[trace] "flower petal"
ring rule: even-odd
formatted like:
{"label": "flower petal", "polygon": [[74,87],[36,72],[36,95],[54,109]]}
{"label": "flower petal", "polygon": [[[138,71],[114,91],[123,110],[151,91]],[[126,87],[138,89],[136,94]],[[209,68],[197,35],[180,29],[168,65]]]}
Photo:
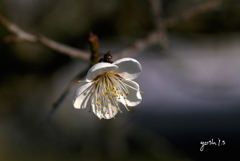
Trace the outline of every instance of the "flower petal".
{"label": "flower petal", "polygon": [[88,72],[86,77],[86,81],[89,82],[93,80],[99,75],[103,74],[103,73],[111,71],[115,71],[118,67],[115,65],[110,63],[100,62],[102,63],[98,63],[90,68]]}
{"label": "flower petal", "polygon": [[110,104],[108,104],[108,107],[106,107],[102,108],[96,105],[94,101],[92,101],[92,109],[95,115],[99,117],[100,119],[104,118],[105,119],[110,119],[112,118],[118,113],[117,108],[117,107]]}
{"label": "flower petal", "polygon": [[128,85],[129,89],[128,88],[129,95],[127,95],[127,98],[123,100],[121,99],[120,98],[120,102],[125,105],[127,104],[127,106],[135,106],[139,104],[142,100],[142,98],[139,90],[139,86],[136,82],[132,81],[126,80],[123,82]]}
{"label": "flower petal", "polygon": [[91,96],[91,91],[93,83],[91,82],[92,83],[88,83],[84,84],[78,88],[74,95],[73,102],[73,106],[78,109],[83,109],[90,105],[91,105],[89,99]]}
{"label": "flower petal", "polygon": [[142,70],[141,64],[136,60],[131,58],[124,58],[120,59],[114,62],[113,64],[118,66],[118,69],[114,71],[117,73],[122,77],[127,80],[132,80],[138,77],[140,74]]}

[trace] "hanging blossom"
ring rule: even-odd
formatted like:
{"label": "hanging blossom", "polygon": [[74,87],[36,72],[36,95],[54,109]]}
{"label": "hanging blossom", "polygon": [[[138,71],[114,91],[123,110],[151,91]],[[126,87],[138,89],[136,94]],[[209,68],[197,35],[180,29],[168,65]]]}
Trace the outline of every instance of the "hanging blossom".
{"label": "hanging blossom", "polygon": [[138,77],[142,70],[141,64],[137,60],[130,58],[123,58],[113,62],[100,62],[90,68],[87,74],[86,79],[83,83],[77,90],[74,96],[73,102],[73,106],[77,109],[83,109],[87,107],[91,107],[90,112],[91,110],[99,117],[100,121],[102,118],[107,119],[115,118],[115,116],[118,112],[122,113],[122,111],[119,107],[120,103],[124,105],[128,112],[129,110],[128,106],[135,106],[139,104],[142,100],[141,93],[144,94],[140,90],[138,84],[132,80]]}

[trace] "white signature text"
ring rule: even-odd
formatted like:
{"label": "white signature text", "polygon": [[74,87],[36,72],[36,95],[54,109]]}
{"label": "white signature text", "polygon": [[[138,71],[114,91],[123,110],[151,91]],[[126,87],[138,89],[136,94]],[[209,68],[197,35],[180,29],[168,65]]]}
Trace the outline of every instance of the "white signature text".
{"label": "white signature text", "polygon": [[225,145],[226,144],[225,140],[220,140],[219,137],[217,142],[214,141],[214,139],[212,139],[208,141],[201,141],[200,144],[201,144],[200,151],[203,151],[204,150],[204,146],[209,145],[213,145],[218,146]]}

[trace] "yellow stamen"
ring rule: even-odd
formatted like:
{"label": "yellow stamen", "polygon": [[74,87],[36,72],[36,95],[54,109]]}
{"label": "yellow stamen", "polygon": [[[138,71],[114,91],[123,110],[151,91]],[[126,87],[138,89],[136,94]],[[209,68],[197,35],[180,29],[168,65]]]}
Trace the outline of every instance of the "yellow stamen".
{"label": "yellow stamen", "polygon": [[103,106],[100,108],[105,108]]}
{"label": "yellow stamen", "polygon": [[78,81],[78,83],[81,83],[81,81]]}
{"label": "yellow stamen", "polygon": [[141,94],[144,94],[144,92],[141,92]]}
{"label": "yellow stamen", "polygon": [[97,105],[100,105],[100,102],[96,102]]}
{"label": "yellow stamen", "polygon": [[113,71],[110,71],[109,74],[113,74]]}
{"label": "yellow stamen", "polygon": [[99,83],[97,82],[99,81],[94,81],[95,84]]}
{"label": "yellow stamen", "polygon": [[113,119],[116,119],[116,117],[113,117]]}

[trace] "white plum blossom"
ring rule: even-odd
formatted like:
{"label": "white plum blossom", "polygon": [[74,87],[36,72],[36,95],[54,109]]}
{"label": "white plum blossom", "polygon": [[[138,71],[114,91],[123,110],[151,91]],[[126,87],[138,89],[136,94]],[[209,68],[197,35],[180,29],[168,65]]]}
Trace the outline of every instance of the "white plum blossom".
{"label": "white plum blossom", "polygon": [[111,63],[105,62],[101,62],[96,64],[90,68],[87,74],[85,83],[82,84],[77,90],[74,96],[73,101],[73,106],[78,109],[83,109],[89,106],[95,114],[101,119],[108,119],[115,118],[115,116],[118,112],[123,113],[119,106],[119,103],[123,104],[129,112],[128,106],[135,106],[139,104],[142,100],[141,93],[139,86],[136,82],[132,81],[133,79],[137,78],[140,74],[142,70],[141,64],[137,60],[130,58],[123,58]]}

